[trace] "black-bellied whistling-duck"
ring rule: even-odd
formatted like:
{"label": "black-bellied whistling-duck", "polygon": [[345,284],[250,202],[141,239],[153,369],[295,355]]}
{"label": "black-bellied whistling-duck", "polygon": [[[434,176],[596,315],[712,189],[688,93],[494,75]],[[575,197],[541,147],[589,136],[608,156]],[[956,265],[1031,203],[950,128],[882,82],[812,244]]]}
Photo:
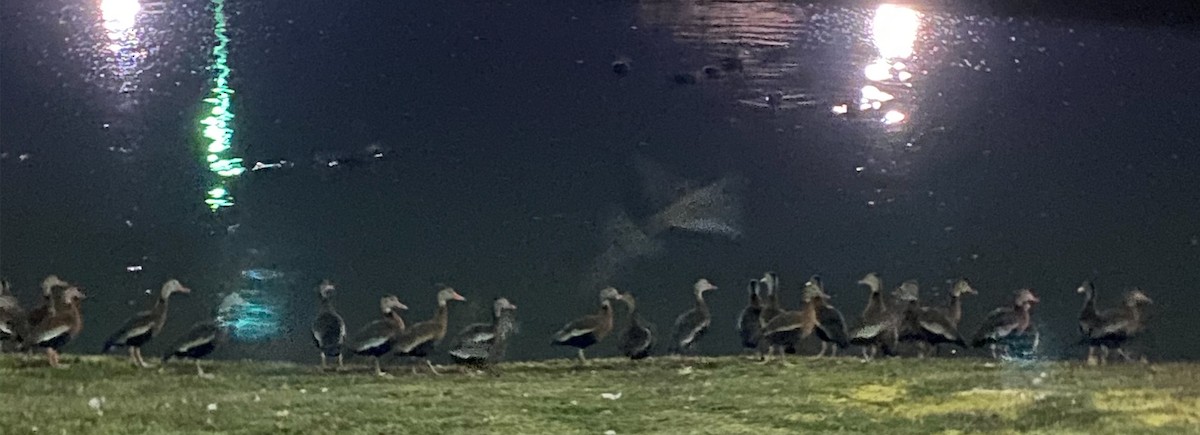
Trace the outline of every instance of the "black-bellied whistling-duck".
{"label": "black-bellied whistling-duck", "polygon": [[162,357],[161,361],[164,365],[172,358],[188,358],[194,360],[198,377],[210,379],[214,376],[203,371],[199,361],[213,352],[219,343],[227,337],[226,330],[214,321],[203,321],[195,324],[183,335],[173,342],[169,349]]}
{"label": "black-bellied whistling-duck", "polygon": [[947,319],[956,327],[960,324],[962,316],[962,296],[968,294],[977,295],[978,291],[972,286],[968,280],[964,278],[957,279],[951,289],[947,306],[942,310],[946,315]]}
{"label": "black-bellied whistling-duck", "polygon": [[504,356],[509,336],[515,331],[516,325],[515,315],[517,307],[505,298],[501,297],[495,299],[492,305],[492,321],[487,323],[477,323],[469,325],[461,330],[456,337],[450,351],[448,353],[455,362],[459,364],[491,368],[497,362],[501,361]]}
{"label": "black-bellied whistling-duck", "polygon": [[815,305],[817,323],[814,329],[814,333],[821,341],[821,350],[815,357],[823,357],[827,348],[831,348],[831,356],[836,357],[838,349],[843,349],[849,346],[849,339],[846,329],[844,317],[839,311],[828,302],[830,297],[824,290],[823,284],[818,276],[814,276],[810,281],[814,282],[821,291],[812,298],[809,303]]}
{"label": "black-bellied whistling-duck", "polygon": [[53,367],[58,368],[66,366],[59,363],[59,350],[79,334],[83,326],[80,304],[86,297],[79,287],[71,286],[62,292],[59,301],[51,301],[51,311],[30,333],[30,341],[33,346],[45,348],[49,363]]}
{"label": "black-bellied whistling-duck", "polygon": [[[760,290],[766,291],[766,296],[760,315],[760,336],[759,347],[760,359],[764,358],[764,350],[769,350],[769,346],[765,346],[761,340],[761,330],[772,319],[785,311],[782,307],[780,292],[781,286],[780,286],[778,274],[774,272],[766,272],[760,280]],[[786,345],[783,351],[789,354],[796,354],[795,343]]]}
{"label": "black-bellied whistling-duck", "polygon": [[319,311],[313,322],[311,329],[315,346],[319,350],[322,370],[327,367],[327,358],[336,357],[339,369],[343,368],[343,360],[342,349],[346,335],[346,328],[345,323],[334,307],[332,301],[332,295],[336,288],[333,283],[328,280],[324,280],[318,285]]}
{"label": "black-bellied whistling-duck", "polygon": [[620,296],[629,309],[627,326],[621,334],[620,351],[632,360],[642,359],[649,356],[655,343],[654,327],[640,316],[634,295],[628,291]]}
{"label": "black-bellied whistling-duck", "polygon": [[1126,341],[1135,336],[1143,330],[1142,313],[1142,307],[1153,302],[1140,288],[1135,288],[1126,294],[1122,306],[1102,311],[1096,314],[1096,320],[1083,339],[1089,346],[1088,364],[1096,364],[1094,351],[1098,346],[1101,351],[1098,362],[1103,365],[1107,362],[1110,349],[1115,349],[1119,355],[1127,361],[1133,360],[1124,350],[1122,346]]}
{"label": "black-bellied whistling-duck", "polygon": [[801,340],[811,335],[818,323],[817,312],[817,304],[812,301],[823,294],[818,283],[811,279],[804,285],[803,292],[804,306],[799,310],[785,311],[771,319],[763,328],[762,335],[763,344],[767,345],[767,351],[763,358],[764,363],[769,362],[771,355],[777,352],[782,358],[787,347],[793,347]]}
{"label": "black-bellied whistling-duck", "polygon": [[393,349],[396,337],[405,330],[406,326],[399,312],[401,310],[406,310],[407,306],[400,302],[396,296],[388,295],[380,299],[380,307],[382,318],[371,322],[355,333],[351,338],[348,347],[351,351],[358,355],[373,357],[376,376],[388,376],[381,368],[379,358]]}
{"label": "black-bellied whistling-duck", "polygon": [[1003,345],[1005,354],[1008,355],[1010,341],[1023,335],[1031,326],[1030,310],[1039,300],[1030,289],[1020,289],[1015,294],[1014,301],[1010,306],[998,308],[990,313],[973,337],[971,344],[976,347],[989,346],[993,358],[999,358],[997,351],[998,345]]}
{"label": "black-bellied whistling-duck", "polygon": [[[966,348],[965,342],[958,331],[957,322],[952,318],[954,301],[949,306],[934,308],[917,306],[918,294],[919,290],[914,281],[909,281],[914,285],[904,286],[897,290],[897,296],[901,299],[909,302],[903,313],[900,337],[902,341],[915,342],[918,348],[918,356],[922,358],[926,355],[930,347],[934,348],[943,343],[952,343]],[[971,288],[961,279],[952,290],[952,299]]]}
{"label": "black-bellied whistling-duck", "polygon": [[26,314],[21,307],[18,299],[11,292],[11,285],[7,279],[0,279],[0,352],[3,352],[3,341],[18,341],[20,337],[27,333]]}
{"label": "black-bellied whistling-duck", "polygon": [[874,358],[880,349],[884,349],[885,354],[889,354],[897,339],[896,318],[889,310],[882,291],[882,281],[878,274],[871,272],[857,282],[867,286],[870,292],[867,304],[860,317],[858,326],[850,335],[850,343],[862,347],[864,360],[870,360]]}
{"label": "black-bellied whistling-duck", "polygon": [[151,366],[143,360],[140,349],[160,332],[165,324],[167,314],[169,297],[174,293],[188,294],[191,290],[181,284],[178,280],[170,279],[162,285],[157,299],[151,310],[139,312],[114,333],[105,341],[102,352],[107,352],[113,348],[125,346],[129,348],[130,359],[133,364],[142,367]]}
{"label": "black-bellied whistling-duck", "polygon": [[743,309],[739,315],[736,329],[741,340],[741,344],[744,349],[756,350],[758,347],[761,331],[760,315],[763,308],[762,299],[759,294],[759,280],[751,279],[748,285],[748,301],[747,306]]}
{"label": "black-bellied whistling-duck", "polygon": [[437,343],[443,339],[446,333],[448,324],[448,300],[465,301],[465,298],[449,287],[442,287],[437,294],[437,301],[438,305],[432,319],[413,324],[397,336],[393,348],[394,353],[401,356],[410,356],[424,359],[425,364],[433,374],[439,374],[427,357]]}
{"label": "black-bellied whistling-duck", "polygon": [[54,293],[54,289],[58,287],[69,287],[70,284],[62,280],[56,275],[49,275],[41,282],[40,286],[42,294],[42,304],[34,308],[27,313],[27,323],[31,328],[40,324],[47,317],[53,314],[54,310],[60,299],[55,298]]}
{"label": "black-bellied whistling-duck", "polygon": [[703,296],[704,292],[719,288],[706,279],[702,278],[696,281],[693,286],[694,308],[678,316],[675,321],[673,339],[671,344],[674,352],[681,352],[692,349],[696,343],[705,335],[711,323],[711,314]]}
{"label": "black-bellied whistling-duck", "polygon": [[[1101,321],[1095,302],[1096,297],[1094,284],[1091,280],[1086,280],[1076,289],[1077,293],[1083,294],[1085,299],[1079,315],[1079,331],[1086,339]],[[1089,346],[1088,362],[1092,362],[1094,357],[1095,347]]]}
{"label": "black-bellied whistling-duck", "polygon": [[585,349],[598,342],[602,341],[613,330],[613,309],[611,301],[623,298],[619,291],[611,286],[600,291],[600,307],[598,312],[593,314],[584,316],[574,320],[565,325],[552,336],[552,345],[561,345],[574,347],[578,349],[578,358],[581,363],[586,364]]}

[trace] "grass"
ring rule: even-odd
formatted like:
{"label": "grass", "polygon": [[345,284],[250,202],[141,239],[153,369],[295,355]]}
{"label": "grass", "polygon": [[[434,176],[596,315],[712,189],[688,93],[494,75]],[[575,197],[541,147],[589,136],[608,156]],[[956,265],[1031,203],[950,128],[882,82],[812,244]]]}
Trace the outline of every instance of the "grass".
{"label": "grass", "polygon": [[[377,378],[361,367],[345,373],[321,372],[312,367],[251,361],[205,363],[216,379],[198,379],[191,364],[173,363],[164,369],[136,369],[119,359],[108,357],[66,358],[69,369],[49,369],[42,360],[0,355],[0,433],[99,434],[269,433],[338,434],[605,434],[668,433],[672,434],[927,433],[1200,433],[1200,367],[1194,364],[1116,365],[1092,369],[1072,363],[997,364],[976,359],[894,360],[863,363],[854,359],[792,358],[792,365],[760,365],[743,357],[682,359],[660,358],[633,363],[622,359],[596,359],[584,368],[565,360],[504,364],[499,377],[479,373],[412,374],[405,368],[393,367],[394,378]],[[620,393],[619,399],[602,398],[602,393]]]}

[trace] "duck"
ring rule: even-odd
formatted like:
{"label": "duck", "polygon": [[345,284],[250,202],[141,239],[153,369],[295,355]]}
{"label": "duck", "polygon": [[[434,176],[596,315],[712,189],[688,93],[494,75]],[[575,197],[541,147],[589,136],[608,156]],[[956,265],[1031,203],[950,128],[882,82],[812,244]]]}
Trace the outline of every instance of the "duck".
{"label": "duck", "polygon": [[3,352],[3,345],[4,341],[19,341],[21,336],[27,334],[26,314],[20,305],[19,301],[11,292],[11,283],[6,279],[0,279],[0,352]]}
{"label": "duck", "polygon": [[817,315],[817,304],[812,301],[823,293],[819,285],[819,277],[813,276],[816,280],[810,279],[803,288],[803,297],[805,304],[800,310],[784,311],[772,319],[763,327],[762,336],[763,344],[767,345],[767,351],[763,359],[763,363],[768,363],[773,353],[778,353],[782,359],[785,348],[793,347],[801,340],[811,335],[819,322]]}
{"label": "duck", "polygon": [[876,357],[881,348],[887,356],[897,340],[895,322],[896,318],[889,312],[888,303],[884,300],[882,279],[876,272],[870,272],[858,281],[858,284],[867,286],[870,292],[867,304],[860,316],[859,323],[850,335],[850,343],[862,347],[864,361],[869,361]]}
{"label": "duck", "polygon": [[600,306],[598,312],[578,318],[568,323],[553,334],[551,344],[575,347],[578,351],[578,362],[586,365],[585,349],[605,339],[613,328],[613,313],[612,300],[620,300],[623,296],[615,287],[607,287],[600,291]]}
{"label": "duck", "polygon": [[[897,297],[908,303],[903,313],[899,337],[901,341],[913,342],[917,344],[919,358],[924,358],[930,348],[934,348],[943,343],[955,344],[966,348],[966,343],[958,332],[957,323],[952,317],[952,310],[949,306],[936,308],[918,306],[918,287],[915,280],[909,280],[897,290]],[[952,292],[965,292],[970,286],[956,286]]]}
{"label": "duck", "polygon": [[344,369],[342,350],[347,332],[344,320],[333,306],[332,296],[337,286],[327,279],[318,284],[319,306],[318,313],[311,326],[311,330],[315,346],[319,351],[322,371],[327,368],[327,358],[336,357],[338,370]]}
{"label": "duck", "polygon": [[499,297],[493,300],[492,309],[492,321],[488,323],[477,323],[469,325],[461,330],[457,335],[454,344],[448,354],[458,364],[486,367],[491,368],[493,364],[503,359],[506,350],[508,338],[516,329],[515,313],[518,307],[503,297]]}
{"label": "duck", "polygon": [[200,359],[204,358],[212,353],[220,342],[227,338],[227,331],[222,325],[215,321],[209,320],[193,324],[186,333],[177,338],[170,346],[168,351],[161,356],[161,364],[165,366],[171,358],[188,358],[194,361],[198,377],[206,379],[213,379],[213,375],[205,372],[200,363]]}
{"label": "duck", "polygon": [[1125,295],[1124,302],[1120,307],[1113,308],[1099,312],[1083,339],[1089,346],[1088,364],[1093,366],[1097,363],[1094,352],[1097,347],[1101,350],[1098,363],[1103,364],[1107,362],[1110,349],[1115,349],[1117,353],[1127,361],[1132,361],[1131,357],[1125,352],[1121,345],[1138,334],[1145,328],[1142,322],[1142,312],[1143,306],[1153,303],[1152,299],[1147,296],[1141,288],[1134,288]]}
{"label": "duck", "polygon": [[412,325],[396,336],[392,351],[395,355],[416,357],[424,359],[425,364],[435,375],[439,374],[427,357],[433,349],[446,335],[448,324],[448,302],[452,300],[457,301],[465,301],[466,299],[449,286],[442,286],[437,295],[437,307],[433,318]]}
{"label": "duck", "polygon": [[841,312],[829,303],[830,296],[824,290],[823,284],[819,276],[814,276],[811,280],[821,291],[812,297],[809,303],[815,305],[816,317],[817,322],[813,331],[821,342],[821,349],[816,358],[824,357],[827,348],[831,349],[830,357],[836,357],[839,349],[844,349],[849,346],[849,338],[846,330],[844,318]]}
{"label": "duck", "polygon": [[102,353],[106,353],[116,347],[128,347],[130,360],[135,366],[150,367],[143,359],[141,353],[141,347],[150,341],[160,333],[166,322],[169,297],[174,293],[188,294],[192,291],[175,279],[170,279],[163,284],[159,292],[159,296],[151,310],[139,312],[116,331],[104,342]]}
{"label": "duck", "polygon": [[48,304],[51,308],[49,312],[30,333],[30,339],[31,345],[45,349],[50,367],[63,368],[68,367],[59,362],[59,350],[80,334],[83,326],[83,320],[80,308],[81,303],[86,297],[81,288],[74,286],[69,286],[61,293],[59,301],[52,301]]}
{"label": "duck", "polygon": [[1031,325],[1030,311],[1033,305],[1040,301],[1031,289],[1023,288],[1015,292],[1013,303],[1009,306],[997,308],[990,313],[972,338],[971,345],[975,347],[989,346],[993,359],[1001,358],[997,351],[998,347],[1003,346],[1006,357],[1010,350],[1010,345],[1013,340],[1022,337]]}
{"label": "duck", "polygon": [[705,278],[700,278],[693,284],[693,293],[695,306],[690,310],[679,315],[674,322],[674,333],[672,342],[673,352],[682,352],[693,349],[695,345],[706,333],[711,323],[711,314],[703,296],[704,292],[719,289]]}
{"label": "duck", "polygon": [[747,287],[748,295],[748,302],[739,315],[736,330],[741,341],[742,348],[753,350],[758,348],[761,331],[760,315],[763,309],[763,304],[762,299],[759,293],[759,285],[760,281],[756,279],[750,279]]}
{"label": "duck", "polygon": [[626,292],[621,295],[621,299],[629,309],[627,326],[621,334],[620,351],[632,360],[640,360],[649,356],[655,343],[655,335],[653,325],[644,320],[638,312],[635,296],[631,292]]}
{"label": "duck", "polygon": [[45,318],[50,316],[54,311],[55,305],[57,302],[54,296],[54,289],[60,287],[66,288],[71,285],[64,281],[57,276],[52,274],[44,278],[40,285],[42,293],[42,304],[27,312],[26,317],[26,321],[30,328],[40,324]]}
{"label": "duck", "polygon": [[[767,271],[760,280],[760,289],[765,289],[767,297],[760,313],[760,330],[759,353],[760,361],[765,359],[764,350],[770,350],[769,345],[764,349],[764,343],[761,339],[761,331],[769,321],[784,312],[779,292],[780,287],[778,273]],[[785,346],[784,351],[789,354],[796,354],[794,342]]]}
{"label": "duck", "polygon": [[408,308],[405,304],[401,303],[396,295],[388,295],[380,298],[380,309],[383,317],[369,323],[355,333],[351,338],[348,345],[349,350],[360,356],[371,356],[374,360],[375,375],[383,377],[389,375],[382,370],[380,364],[380,357],[387,354],[392,350],[396,337],[406,329],[406,325],[399,312]]}
{"label": "duck", "polygon": [[950,292],[948,303],[941,311],[945,314],[947,319],[956,327],[960,324],[962,316],[962,295],[978,295],[978,291],[971,285],[970,281],[965,278],[958,278],[955,282]]}

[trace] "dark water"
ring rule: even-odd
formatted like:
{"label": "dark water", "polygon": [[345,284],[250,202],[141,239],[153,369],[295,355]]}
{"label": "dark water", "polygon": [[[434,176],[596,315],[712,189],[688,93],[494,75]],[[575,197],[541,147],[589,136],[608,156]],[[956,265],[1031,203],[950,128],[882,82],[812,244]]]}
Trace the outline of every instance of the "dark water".
{"label": "dark water", "polygon": [[[1112,306],[1127,287],[1140,286],[1155,299],[1149,333],[1138,346],[1153,359],[1195,358],[1195,283],[1200,277],[1200,111],[1196,111],[1195,72],[1200,70],[1200,30],[1193,22],[1168,24],[1096,14],[1028,13],[1019,10],[759,2],[546,2],[354,5],[325,1],[299,8],[286,2],[230,1],[227,6],[234,149],[248,166],[287,159],[295,166],[247,172],[227,181],[236,203],[213,214],[202,201],[218,179],[206,169],[200,121],[215,72],[213,3],[190,0],[144,5],[131,22],[103,18],[95,2],[7,2],[2,5],[0,86],[1,267],[30,305],[39,279],[50,272],[87,286],[84,333],[67,351],[90,352],[164,280],[176,276],[197,291],[173,302],[167,336],[208,315],[231,291],[266,304],[280,323],[272,340],[237,342],[221,355],[313,360],[307,330],[321,277],[339,283],[338,305],[353,329],[375,316],[379,296],[395,292],[410,308],[411,321],[431,315],[435,282],[451,284],[470,301],[452,308],[452,328],[486,316],[491,299],[503,294],[519,306],[521,329],[508,355],[519,359],[571,355],[546,345],[548,335],[566,321],[591,310],[601,282],[637,292],[645,315],[665,333],[674,316],[688,308],[691,282],[705,276],[722,288],[710,294],[715,320],[703,352],[734,352],[733,319],[744,303],[743,280],[776,269],[789,290],[819,272],[847,318],[860,311],[867,291],[852,284],[865,272],[879,271],[889,286],[917,277],[927,300],[941,301],[952,277],[968,276],[982,292],[965,303],[964,329],[970,329],[1019,287],[1032,287],[1043,301],[1035,310],[1051,356],[1073,356],[1079,280],[1096,278],[1103,306]],[[671,179],[699,187],[723,177],[740,179],[738,238],[673,229],[652,235],[659,252],[598,269],[614,214],[621,210],[641,226],[662,206],[644,193]],[[738,58],[744,70],[710,80],[701,68]],[[657,185],[638,176],[637,161],[662,167]],[[241,273],[258,267],[281,276],[255,285]],[[629,59],[627,76],[613,74],[612,61]],[[671,77],[690,72],[701,79],[681,86]],[[834,113],[844,103],[854,117]],[[593,353],[613,353],[611,342]]]}

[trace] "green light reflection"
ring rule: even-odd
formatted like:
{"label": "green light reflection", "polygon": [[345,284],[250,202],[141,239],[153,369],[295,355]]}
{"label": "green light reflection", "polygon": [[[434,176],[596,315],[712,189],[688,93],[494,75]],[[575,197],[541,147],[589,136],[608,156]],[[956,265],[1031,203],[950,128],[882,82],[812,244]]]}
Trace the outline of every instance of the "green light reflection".
{"label": "green light reflection", "polygon": [[234,114],[230,107],[234,90],[229,87],[228,80],[230,72],[228,65],[228,54],[227,17],[225,13],[225,0],[213,0],[214,21],[215,23],[214,34],[218,42],[213,49],[213,70],[215,74],[209,96],[202,101],[211,108],[207,111],[208,116],[200,120],[201,132],[207,146],[205,159],[210,171],[217,175],[207,194],[205,202],[213,211],[234,205],[234,201],[228,190],[229,180],[240,175],[245,171],[242,159],[229,155],[232,147]]}

